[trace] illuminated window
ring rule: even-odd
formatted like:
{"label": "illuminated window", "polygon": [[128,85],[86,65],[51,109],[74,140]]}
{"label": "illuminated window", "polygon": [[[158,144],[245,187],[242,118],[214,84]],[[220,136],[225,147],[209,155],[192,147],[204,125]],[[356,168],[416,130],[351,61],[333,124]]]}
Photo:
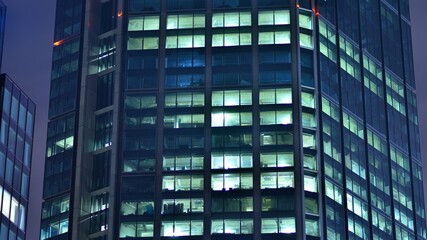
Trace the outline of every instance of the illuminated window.
{"label": "illuminated window", "polygon": [[159,16],[132,16],[130,17],[129,18],[128,31],[144,31],[155,30],[159,30]]}
{"label": "illuminated window", "polygon": [[306,155],[304,155],[304,168],[312,170],[317,170],[317,163],[316,156]]}
{"label": "illuminated window", "polygon": [[310,192],[317,192],[318,190],[317,181],[317,177],[313,176],[305,175],[304,178],[304,190]]}
{"label": "illuminated window", "polygon": [[211,166],[212,169],[228,169],[247,168],[251,168],[253,167],[253,163],[252,154],[250,153],[228,152],[223,153],[219,153],[215,152],[216,153],[212,153]]}
{"label": "illuminated window", "polygon": [[[71,115],[65,118],[61,118],[50,122],[48,127],[50,131],[49,131],[47,143],[47,157],[49,157],[65,151],[69,149],[73,148],[74,140],[74,120],[75,116]],[[8,173],[8,171],[5,172]]]}
{"label": "illuminated window", "polygon": [[312,19],[311,15],[307,15],[300,13],[299,16],[299,26],[302,28],[304,28],[312,30],[313,28]]}
{"label": "illuminated window", "polygon": [[293,172],[269,172],[267,173],[261,173],[261,189],[269,189],[288,188],[293,188],[294,186],[294,176]]}
{"label": "illuminated window", "polygon": [[213,91],[212,94],[212,106],[232,106],[247,105],[251,105],[252,103],[252,91],[250,90],[230,90],[226,91]]}
{"label": "illuminated window", "polygon": [[302,106],[310,108],[315,108],[315,98],[313,93],[303,92],[301,94],[302,102]]}
{"label": "illuminated window", "polygon": [[159,38],[157,37],[129,37],[128,42],[128,50],[147,50],[158,49],[159,47]]}
{"label": "illuminated window", "polygon": [[165,191],[198,191],[203,190],[204,185],[203,184],[204,181],[203,176],[193,175],[192,176],[188,175],[179,175],[175,176],[164,176],[163,179],[162,189]]}
{"label": "illuminated window", "polygon": [[180,15],[171,15],[167,16],[167,29],[181,29],[200,28],[204,28],[205,26],[205,16],[201,14],[184,14]]}
{"label": "illuminated window", "polygon": [[[252,40],[250,32],[239,32],[239,30],[229,29],[231,30],[217,30],[213,32],[212,39],[212,47],[231,46],[240,46],[251,45]],[[212,28],[223,28],[232,27],[251,26],[251,16],[250,12],[229,12],[227,13],[214,13],[212,20]]]}
{"label": "illuminated window", "polygon": [[229,191],[235,189],[252,189],[253,187],[253,178],[252,174],[246,173],[242,173],[240,174],[212,174],[212,187],[211,185],[212,190],[217,191]]}
{"label": "illuminated window", "polygon": [[142,38],[140,37],[129,37],[128,42],[128,50],[140,50],[144,49],[142,47]]}
{"label": "illuminated window", "polygon": [[276,44],[290,44],[291,42],[290,31],[276,31],[266,32],[262,31],[264,32],[259,32],[259,45]]}
{"label": "illuminated window", "polygon": [[203,221],[199,221],[195,220],[191,221],[189,220],[183,221],[162,221],[161,237],[162,236],[168,237],[181,236],[198,236],[203,235]]}
{"label": "illuminated window", "polygon": [[182,92],[180,93],[166,93],[165,96],[165,107],[172,107],[170,108],[179,107],[200,107],[204,106],[204,93],[200,92]]}
{"label": "illuminated window", "polygon": [[303,47],[310,49],[313,49],[313,39],[311,35],[303,33],[300,33],[300,46]]}
{"label": "illuminated window", "polygon": [[212,234],[252,234],[253,232],[253,220],[249,219],[221,219],[219,220],[212,220]]}
{"label": "illuminated window", "polygon": [[153,215],[154,213],[154,202],[152,201],[122,201],[121,206],[121,215],[125,216],[132,215]]}
{"label": "illuminated window", "polygon": [[152,222],[128,222],[126,223],[121,223],[120,228],[120,238],[135,237],[153,237],[154,233],[154,226]]}
{"label": "illuminated window", "polygon": [[191,156],[181,155],[183,156],[165,156],[163,160],[163,170],[166,171],[177,171],[194,170],[199,169],[197,170],[203,169],[203,163],[204,159],[203,156],[199,156],[195,155]]}
{"label": "illuminated window", "polygon": [[303,147],[305,148],[316,149],[316,146],[315,135],[306,133],[303,133]]}
{"label": "illuminated window", "polygon": [[229,31],[231,32],[219,33],[213,33],[212,38],[212,47],[221,47],[226,46],[224,47],[231,46],[248,46],[252,44],[251,32],[240,32]]}
{"label": "illuminated window", "polygon": [[61,219],[61,220],[53,222],[50,222],[47,227],[43,227],[41,230],[41,239],[45,239],[56,236],[62,234],[67,233],[68,231],[68,219]]}
{"label": "illuminated window", "polygon": [[308,219],[306,219],[306,233],[307,235],[312,236],[318,237],[319,235],[319,224],[318,220]]}
{"label": "illuminated window", "polygon": [[183,114],[179,115],[165,115],[164,120],[164,127],[167,128],[186,128],[203,127],[204,125],[204,115],[202,114]]}
{"label": "illuminated window", "polygon": [[166,49],[185,48],[197,48],[204,47],[205,45],[205,35],[202,33],[195,33],[193,34],[174,35],[170,35],[166,37]]}
{"label": "illuminated window", "polygon": [[287,233],[287,234],[296,232],[295,220],[296,219],[292,217],[290,218],[274,218],[270,219],[264,218],[262,220],[262,226],[261,232],[262,234],[275,233]]}
{"label": "illuminated window", "polygon": [[289,10],[277,10],[273,11],[260,11],[258,17],[258,23],[260,26],[267,25],[289,25],[290,23],[290,14]]}
{"label": "illuminated window", "polygon": [[349,194],[347,194],[347,209],[366,220],[368,220],[368,205],[363,201]]}
{"label": "illuminated window", "polygon": [[328,180],[326,180],[325,183],[325,188],[326,196],[340,204],[342,204],[342,194],[343,190]]}
{"label": "illuminated window", "polygon": [[290,110],[285,110],[281,111],[280,110],[276,111],[261,111],[260,114],[260,125],[274,125],[276,124],[287,125],[292,123],[292,111]]}
{"label": "illuminated window", "polygon": [[11,194],[7,191],[5,190],[3,194],[2,212],[2,214],[8,218],[10,217],[10,210],[11,198]]}
{"label": "illuminated window", "polygon": [[311,113],[307,113],[303,112],[302,115],[302,126],[305,127],[309,127],[313,128],[316,127],[316,123],[315,119],[314,114]]}
{"label": "illuminated window", "polygon": [[224,27],[232,27],[247,26],[251,26],[251,13],[249,12],[228,12],[226,13],[213,13],[212,22],[212,26],[213,28]]}
{"label": "illuminated window", "polygon": [[212,114],[212,127],[217,127],[238,126],[248,126],[252,125],[252,113],[250,112],[229,112],[222,110],[215,109]]}
{"label": "illuminated window", "polygon": [[292,93],[291,89],[261,89],[260,92],[259,101],[260,105],[273,104],[291,104],[292,102]]}
{"label": "illuminated window", "polygon": [[261,159],[261,165],[263,168],[276,167],[289,167],[294,166],[293,153],[291,152],[267,152],[265,153],[261,153],[260,157]]}

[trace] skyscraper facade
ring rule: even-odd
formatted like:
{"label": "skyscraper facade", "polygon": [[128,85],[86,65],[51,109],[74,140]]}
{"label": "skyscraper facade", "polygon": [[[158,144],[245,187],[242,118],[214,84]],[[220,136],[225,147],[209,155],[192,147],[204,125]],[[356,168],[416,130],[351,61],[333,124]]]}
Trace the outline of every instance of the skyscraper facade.
{"label": "skyscraper facade", "polygon": [[6,74],[0,74],[1,110],[0,139],[0,206],[1,210],[0,225],[0,239],[22,240],[26,238],[26,228],[28,207],[30,171],[33,139],[33,134],[35,111],[35,105]]}
{"label": "skyscraper facade", "polygon": [[58,0],[54,44],[41,239],[228,239],[426,239],[425,217],[411,41],[408,0],[299,0],[145,0],[107,1]]}

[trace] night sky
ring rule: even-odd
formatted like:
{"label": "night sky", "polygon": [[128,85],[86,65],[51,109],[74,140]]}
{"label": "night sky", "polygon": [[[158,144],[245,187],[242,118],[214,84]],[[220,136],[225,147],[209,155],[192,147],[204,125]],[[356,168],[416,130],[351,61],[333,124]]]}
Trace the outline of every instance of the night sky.
{"label": "night sky", "polygon": [[[39,239],[40,213],[43,181],[44,157],[46,138],[47,117],[50,77],[55,5],[55,0],[1,0],[8,6],[2,71],[8,74],[27,94],[37,104],[36,123],[34,141],[29,210],[27,240]],[[426,12],[427,6],[427,0],[411,0],[411,14],[415,68],[417,83],[417,89],[422,150],[425,164],[424,178],[427,179],[427,106],[427,82],[424,76],[427,76],[427,16]]]}

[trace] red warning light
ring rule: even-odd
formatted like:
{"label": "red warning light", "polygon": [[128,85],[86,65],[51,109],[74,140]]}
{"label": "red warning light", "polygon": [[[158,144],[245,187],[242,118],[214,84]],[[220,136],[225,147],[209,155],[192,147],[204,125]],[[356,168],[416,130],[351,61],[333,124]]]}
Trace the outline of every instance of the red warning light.
{"label": "red warning light", "polygon": [[61,40],[54,42],[54,44],[52,45],[56,46],[60,46],[64,41],[65,40]]}

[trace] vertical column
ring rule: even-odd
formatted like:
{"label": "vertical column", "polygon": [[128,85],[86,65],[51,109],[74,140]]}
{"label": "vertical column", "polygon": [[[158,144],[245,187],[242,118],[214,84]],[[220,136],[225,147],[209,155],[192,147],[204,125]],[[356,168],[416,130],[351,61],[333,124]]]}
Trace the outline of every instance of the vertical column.
{"label": "vertical column", "polygon": [[259,121],[260,117],[259,94],[259,65],[258,42],[259,31],[258,28],[258,7],[257,0],[252,0],[252,61],[252,79],[253,77],[252,85],[252,100],[253,126],[252,130],[253,152],[253,205],[254,235],[254,239],[261,239],[261,204],[260,163],[260,125]]}
{"label": "vertical column", "polygon": [[296,239],[303,240],[306,238],[305,231],[305,214],[304,201],[304,176],[303,155],[302,132],[302,118],[301,95],[301,75],[299,33],[299,0],[291,0],[290,14],[291,24],[291,47],[292,61],[291,65],[292,69],[292,86],[293,130],[294,164],[295,168],[294,170],[295,192],[295,205],[296,235]]}
{"label": "vertical column", "polygon": [[321,162],[321,158],[323,146],[323,142],[321,138],[322,134],[321,127],[321,98],[319,76],[320,64],[319,60],[318,51],[320,42],[319,39],[318,8],[319,10],[318,0],[312,0],[312,6],[314,10],[313,19],[313,65],[314,87],[315,104],[316,137],[316,147],[317,151],[316,155],[318,191],[318,199],[319,221],[318,226],[320,239],[324,239],[326,232],[324,217],[323,217],[325,213],[323,208],[323,204],[325,193],[324,184],[321,184],[321,180],[325,179],[324,174],[324,169]]}
{"label": "vertical column", "polygon": [[157,117],[155,151],[156,151],[155,156],[156,163],[155,168],[155,195],[154,232],[154,239],[161,239],[161,225],[162,191],[162,179],[163,175],[162,162],[163,158],[164,124],[164,90],[165,68],[165,53],[166,31],[166,17],[167,1],[165,0],[161,0],[160,21],[160,27],[159,50],[159,66],[158,70],[159,72],[157,100]]}
{"label": "vertical column", "polygon": [[123,1],[116,1],[116,14],[122,13],[122,17],[117,17],[116,26],[116,70],[114,73],[114,89],[113,128],[112,138],[115,143],[112,149],[110,164],[110,186],[109,203],[110,208],[108,216],[108,223],[113,226],[109,230],[107,238],[109,240],[114,240],[119,235],[120,227],[119,222],[121,213],[120,192],[120,184],[122,168],[120,158],[123,148],[123,144],[118,144],[123,141],[123,131],[124,129],[123,124],[124,122],[122,116],[124,116],[123,92],[121,79],[124,74],[122,71],[126,71],[122,65],[123,59],[126,55],[126,50],[123,43],[127,35],[124,31],[126,22],[124,19],[125,5]]}
{"label": "vertical column", "polygon": [[[93,36],[97,34],[97,29],[89,29],[87,23],[92,16],[96,15],[99,8],[99,1],[84,1],[85,9],[83,12],[84,19],[82,25],[82,32],[81,41],[83,44],[81,56],[82,56],[81,65],[79,74],[80,80],[77,85],[76,111],[75,126],[76,135],[74,138],[74,147],[73,151],[74,158],[72,184],[70,200],[72,203],[70,207],[69,233],[72,239],[88,239],[87,234],[88,224],[80,219],[90,213],[90,203],[89,186],[90,181],[87,176],[90,176],[92,167],[91,154],[88,154],[88,140],[94,137],[90,135],[94,127],[94,114],[93,116],[94,106],[93,96],[94,88],[94,82],[89,74],[89,64],[86,59],[90,59],[90,47],[93,43]],[[97,26],[95,22],[94,26]]]}
{"label": "vertical column", "polygon": [[204,119],[205,123],[204,134],[205,138],[204,159],[204,210],[203,223],[204,221],[203,230],[203,239],[207,240],[211,239],[211,221],[212,206],[211,173],[212,139],[211,118],[212,110],[212,1],[207,1],[205,15],[206,22],[205,27],[205,98]]}

